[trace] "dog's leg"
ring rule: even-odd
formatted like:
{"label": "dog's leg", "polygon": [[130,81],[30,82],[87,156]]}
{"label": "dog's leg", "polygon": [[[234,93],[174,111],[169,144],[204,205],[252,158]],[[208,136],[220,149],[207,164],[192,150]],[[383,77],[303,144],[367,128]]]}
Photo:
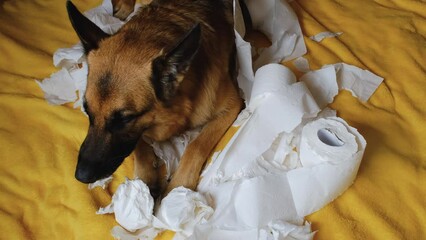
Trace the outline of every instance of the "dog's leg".
{"label": "dog's leg", "polygon": [[143,181],[150,188],[151,194],[156,199],[161,193],[163,184],[160,177],[160,169],[159,165],[158,160],[151,146],[150,146],[141,138],[138,143],[134,151],[134,175]]}
{"label": "dog's leg", "polygon": [[215,146],[219,141],[233,122],[241,109],[241,104],[237,99],[229,110],[223,112],[206,124],[196,139],[193,140],[187,147],[180,161],[178,168],[174,174],[166,190],[163,194],[163,197],[167,195],[171,190],[177,187],[182,186],[190,189],[195,190],[197,185],[200,173],[204,164]]}
{"label": "dog's leg", "polygon": [[125,20],[133,11],[136,0],[112,0],[113,10],[113,15],[118,18],[122,20]]}

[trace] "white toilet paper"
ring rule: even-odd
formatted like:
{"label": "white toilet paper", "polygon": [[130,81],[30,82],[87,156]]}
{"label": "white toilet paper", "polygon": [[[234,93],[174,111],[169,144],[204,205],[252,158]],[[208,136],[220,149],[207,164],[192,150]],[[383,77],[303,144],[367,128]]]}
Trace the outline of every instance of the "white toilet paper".
{"label": "white toilet paper", "polygon": [[300,159],[303,166],[308,167],[316,165],[325,162],[335,162],[349,160],[358,150],[358,145],[353,134],[349,133],[347,128],[340,122],[332,118],[323,118],[309,123],[303,128],[302,132],[300,148]]}
{"label": "white toilet paper", "polygon": [[138,179],[130,180],[126,179],[125,183],[120,185],[112,198],[112,203],[104,208],[100,208],[96,213],[99,214],[115,213],[116,221],[128,231],[133,232],[146,227],[150,225],[152,220],[153,215],[154,201],[151,195],[148,187],[142,180]]}
{"label": "white toilet paper", "polygon": [[196,225],[206,223],[214,211],[213,208],[208,205],[207,201],[203,195],[199,193],[183,187],[179,187],[174,189],[163,199],[159,208],[156,212],[156,219],[154,222],[154,227],[171,230],[176,232],[175,239],[179,236],[180,239],[185,239],[191,235]]}

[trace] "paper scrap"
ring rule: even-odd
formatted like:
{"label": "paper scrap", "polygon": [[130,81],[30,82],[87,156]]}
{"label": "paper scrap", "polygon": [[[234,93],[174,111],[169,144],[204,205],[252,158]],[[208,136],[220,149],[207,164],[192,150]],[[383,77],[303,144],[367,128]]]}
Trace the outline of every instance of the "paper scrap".
{"label": "paper scrap", "polygon": [[161,231],[162,230],[151,227],[148,227],[140,229],[134,232],[130,232],[120,226],[116,226],[111,229],[111,234],[115,239],[124,240],[148,240],[155,239],[155,238]]}
{"label": "paper scrap", "polygon": [[192,129],[187,131],[180,135],[172,137],[172,138],[166,141],[156,142],[146,138],[144,140],[152,146],[154,150],[155,155],[165,163],[167,172],[167,178],[170,178],[176,170],[178,166],[179,161],[183,154],[186,147],[192,140],[196,138],[201,130],[200,128],[195,128],[197,129]]}
{"label": "paper scrap", "polygon": [[132,180],[126,179],[125,183],[120,185],[112,198],[111,204],[98,210],[97,214],[101,214],[114,213],[116,221],[123,227],[130,232],[134,232],[139,229],[149,226],[152,220],[153,214],[154,201],[151,195],[148,187],[142,180],[138,179]]}
{"label": "paper scrap", "polygon": [[297,57],[293,62],[293,64],[296,68],[298,70],[305,73],[311,71],[308,60],[306,58],[302,57]]}
{"label": "paper scrap", "polygon": [[164,229],[168,229],[176,232],[175,238],[179,237],[185,239],[191,235],[196,224],[205,224],[214,212],[213,208],[208,205],[207,201],[203,195],[183,187],[179,187],[172,190],[162,201],[160,206],[155,215],[157,219],[161,223],[156,225]]}
{"label": "paper scrap", "polygon": [[321,109],[325,107],[330,103],[333,102],[334,98],[338,93],[338,88],[335,69],[332,67],[327,67],[319,70],[313,71],[307,73],[300,78],[300,81],[305,83],[315,99],[318,105]]}
{"label": "paper scrap", "polygon": [[327,38],[331,38],[339,36],[344,32],[334,32],[336,33],[332,32],[326,31],[324,32],[322,32],[310,37],[313,41],[320,42],[324,39]]}
{"label": "paper scrap", "polygon": [[76,90],[74,85],[74,81],[68,71],[63,69],[53,74],[48,78],[45,79],[41,82],[36,80],[36,82],[41,88],[45,94],[45,99],[51,104],[58,105],[76,101],[77,97]]}
{"label": "paper scrap", "polygon": [[[362,101],[367,101],[379,86],[383,80],[383,78],[367,70],[364,70],[355,66],[343,63],[330,64],[335,68],[337,76],[337,82],[340,89],[344,89],[350,91],[354,96],[359,98]],[[326,65],[322,67],[325,68],[331,65]]]}
{"label": "paper scrap", "polygon": [[284,221],[280,220],[274,220],[276,221],[271,221],[266,229],[261,229],[258,240],[309,240],[313,239],[315,232],[311,232],[311,228],[310,223],[306,222],[301,226]]}
{"label": "paper scrap", "polygon": [[104,178],[96,181],[96,182],[88,184],[88,189],[94,189],[96,187],[102,187],[100,188],[105,189],[108,185],[113,179],[113,176],[109,176],[109,177]]}

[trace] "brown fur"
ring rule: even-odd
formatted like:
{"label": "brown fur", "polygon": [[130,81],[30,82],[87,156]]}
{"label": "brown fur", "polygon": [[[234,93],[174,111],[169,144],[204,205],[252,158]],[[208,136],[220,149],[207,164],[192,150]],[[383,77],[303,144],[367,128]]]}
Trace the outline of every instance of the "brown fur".
{"label": "brown fur", "polygon": [[[115,34],[99,41],[97,48],[88,50],[89,75],[85,99],[91,123],[87,137],[80,153],[84,155],[82,151],[94,153],[98,149],[104,149],[98,142],[100,138],[105,147],[113,144],[114,139],[139,139],[135,149],[135,173],[154,190],[164,185],[163,176],[158,175],[156,167],[156,159],[151,148],[144,142],[140,135],[158,141],[164,141],[189,129],[203,126],[201,133],[187,148],[174,175],[165,192],[166,194],[175,187],[182,186],[195,190],[200,172],[211,151],[237,116],[242,106],[236,85],[231,75],[234,49],[234,40],[232,18],[232,0],[197,0],[158,0],[142,8],[137,15]],[[188,70],[178,75],[174,84],[177,89],[170,99],[160,99],[155,89],[157,83],[152,82],[153,61],[174,47],[179,40],[198,22],[201,27],[201,36],[199,48],[192,60]],[[105,133],[109,125],[117,111],[125,115],[138,115],[117,132]],[[132,9],[134,1],[115,0],[113,2],[116,15],[124,19],[130,13],[127,9]]]}

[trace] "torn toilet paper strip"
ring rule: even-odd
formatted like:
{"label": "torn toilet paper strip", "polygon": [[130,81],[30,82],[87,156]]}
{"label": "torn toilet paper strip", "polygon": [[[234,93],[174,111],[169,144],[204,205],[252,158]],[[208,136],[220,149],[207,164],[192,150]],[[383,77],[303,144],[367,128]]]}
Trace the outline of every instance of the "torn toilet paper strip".
{"label": "torn toilet paper strip", "polygon": [[368,100],[383,80],[383,78],[376,75],[370,71],[361,69],[355,66],[343,63],[335,63],[337,64],[326,65],[322,68],[326,68],[330,66],[334,66],[337,76],[337,83],[340,89],[344,89],[350,91],[354,96],[359,98],[362,101],[368,101]]}
{"label": "torn toilet paper strip", "polygon": [[297,57],[293,62],[293,64],[296,68],[298,70],[305,73],[311,71],[308,60],[306,58],[302,57]]}
{"label": "torn toilet paper strip", "polygon": [[339,36],[343,33],[341,32],[335,32],[337,33],[327,31],[326,32],[322,32],[310,37],[313,41],[320,42],[324,39],[327,38],[331,38]]}
{"label": "torn toilet paper strip", "polygon": [[338,88],[335,69],[332,67],[327,67],[319,70],[313,71],[308,72],[300,78],[300,81],[305,83],[308,88],[312,94],[316,102],[321,109],[325,107],[330,103],[333,102],[334,98],[338,93]]}
{"label": "torn toilet paper strip", "polygon": [[100,187],[104,189],[108,186],[108,185],[113,179],[113,177],[111,176],[104,178],[97,181],[93,183],[88,184],[88,189],[94,189],[96,187]]}

